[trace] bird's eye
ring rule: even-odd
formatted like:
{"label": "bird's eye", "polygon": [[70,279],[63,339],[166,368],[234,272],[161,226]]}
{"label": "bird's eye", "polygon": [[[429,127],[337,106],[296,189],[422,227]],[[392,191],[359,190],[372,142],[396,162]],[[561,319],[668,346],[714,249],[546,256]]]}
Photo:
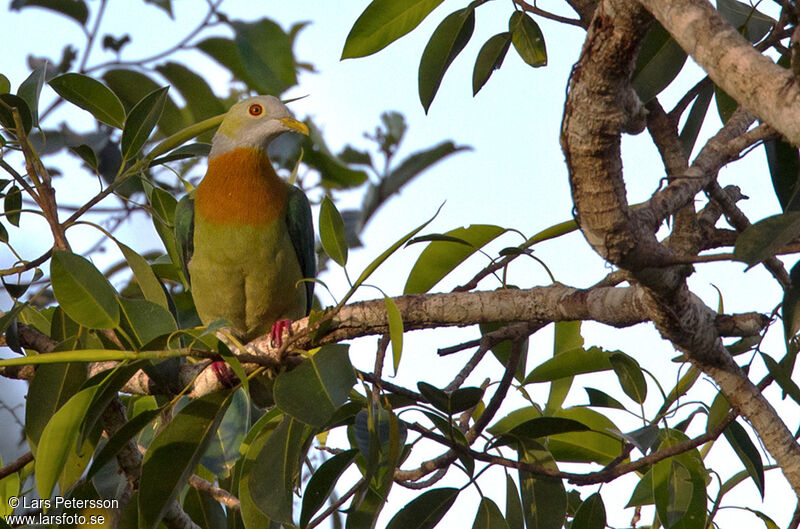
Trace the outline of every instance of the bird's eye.
{"label": "bird's eye", "polygon": [[248,110],[250,115],[255,116],[260,116],[263,112],[263,106],[259,104],[251,104]]}

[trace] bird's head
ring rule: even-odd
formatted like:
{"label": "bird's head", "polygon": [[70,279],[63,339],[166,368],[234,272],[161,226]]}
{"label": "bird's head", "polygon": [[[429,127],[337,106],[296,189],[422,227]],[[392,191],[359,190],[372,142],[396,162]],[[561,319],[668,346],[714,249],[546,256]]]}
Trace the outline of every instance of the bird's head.
{"label": "bird's head", "polygon": [[294,118],[291,112],[278,98],[268,95],[260,95],[242,100],[231,107],[221,124],[212,142],[211,157],[240,148],[255,148],[265,151],[272,140],[284,132],[293,131],[308,135],[309,131],[307,126]]}

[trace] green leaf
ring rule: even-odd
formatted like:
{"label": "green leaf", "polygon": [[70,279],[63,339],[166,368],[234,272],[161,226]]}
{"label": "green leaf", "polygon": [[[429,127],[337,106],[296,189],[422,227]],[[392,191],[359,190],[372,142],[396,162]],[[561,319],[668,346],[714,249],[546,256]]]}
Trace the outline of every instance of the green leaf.
{"label": "green leaf", "polygon": [[68,458],[70,451],[74,449],[83,418],[91,403],[97,390],[97,386],[91,386],[80,391],[71,397],[53,416],[44,428],[37,447],[35,468],[37,490],[41,498],[50,498],[51,494]]}
{"label": "green leaf", "polygon": [[6,218],[10,224],[18,227],[19,224],[22,206],[22,197],[20,189],[16,185],[12,185],[9,189],[4,199],[4,211]]}
{"label": "green leaf", "polygon": [[232,392],[222,391],[208,394],[192,401],[177,414],[158,434],[152,442],[144,456],[139,491],[138,508],[141,529],[155,529],[172,502],[176,499],[200,460],[217,428],[231,399]]}
{"label": "green leaf", "polygon": [[738,236],[733,253],[734,259],[747,263],[749,268],[774,255],[779,248],[795,239],[800,233],[800,212],[789,212],[782,214],[768,217],[750,226]]}
{"label": "green leaf", "polygon": [[446,71],[457,55],[463,50],[473,33],[475,20],[473,7],[466,7],[450,14],[441,22],[432,35],[423,52],[419,66],[418,79],[418,88],[421,102],[426,114],[437,92]]}
{"label": "green leaf", "polygon": [[459,244],[443,241],[435,241],[430,243],[420,255],[409,274],[404,290],[404,294],[426,293],[442,279],[465,260],[485,245],[507,231],[499,226],[478,224],[463,228],[458,228],[445,233],[444,235],[468,242],[469,245]]}
{"label": "green leaf", "polygon": [[787,345],[787,351],[789,342],[800,330],[800,261],[792,267],[790,272],[791,286],[785,291],[781,307],[784,330],[784,338]]}
{"label": "green leaf", "polygon": [[473,529],[509,529],[509,526],[496,503],[487,497],[483,497],[480,502],[472,528]]}
{"label": "green leaf", "polygon": [[52,254],[50,272],[54,294],[61,307],[73,320],[86,327],[93,329],[110,329],[118,326],[120,316],[116,293],[110,283],[87,259],[67,251],[55,250]]}
{"label": "green leaf", "polygon": [[138,350],[151,343],[156,338],[170,334],[178,330],[177,324],[169,310],[148,300],[119,298],[122,318],[121,324],[128,336],[134,339],[132,347]]}
{"label": "green leaf", "polygon": [[798,157],[798,149],[791,144],[779,138],[764,141],[764,146],[774,191],[784,212],[800,210],[800,199],[797,194],[800,189],[800,157]]}
{"label": "green leaf", "polygon": [[255,89],[255,83],[245,68],[242,61],[237,45],[233,40],[222,37],[211,37],[197,43],[196,47],[232,73],[235,78],[243,81],[250,87]]}
{"label": "green leaf", "polygon": [[506,494],[505,517],[508,523],[510,529],[524,529],[523,507],[521,501],[520,494],[514,481],[510,474],[506,474]]}
{"label": "green leaf", "polygon": [[0,106],[0,125],[11,131],[16,130],[16,125],[11,111],[6,108],[6,106],[18,109],[23,128],[26,134],[30,132],[32,125],[32,115],[25,100],[15,95],[9,94],[0,94],[0,101],[5,104]]}
{"label": "green leaf", "polygon": [[536,417],[516,426],[506,433],[500,436],[498,441],[494,446],[510,444],[522,440],[535,439],[568,432],[583,432],[591,430],[588,426],[576,420],[556,417]]}
{"label": "green leaf", "polygon": [[738,107],[738,102],[718,86],[715,85],[714,89],[715,99],[719,116],[724,125],[728,121]]}
{"label": "green leaf", "polygon": [[118,241],[116,241],[119,248],[132,271],[134,278],[139,286],[145,298],[150,301],[159,305],[165,309],[169,309],[166,295],[164,289],[145,259],[129,247]]}
{"label": "green leaf", "polygon": [[643,403],[647,394],[647,385],[641,369],[637,361],[631,357],[621,352],[615,352],[610,355],[609,359],[616,374],[623,390],[629,397],[639,404]]}
{"label": "green leaf", "polygon": [[235,39],[244,68],[248,73],[251,81],[260,93],[278,95],[297,83],[295,64],[291,40],[278,24],[267,18],[263,18],[256,22],[248,23],[236,21],[231,24],[235,32]]}
{"label": "green leaf", "polygon": [[185,101],[194,122],[198,122],[216,115],[225,113],[227,109],[217,97],[203,77],[194,72],[182,64],[174,62],[167,62],[154,68],[165,77],[169,84],[177,90]]}
{"label": "green leaf", "polygon": [[311,426],[321,427],[332,417],[334,413],[347,399],[356,380],[354,371],[349,359],[347,345],[336,344],[321,347],[304,362],[291,371],[282,372],[275,381],[274,396],[276,406],[287,414]]}
{"label": "green leaf", "polygon": [[[270,521],[263,512],[261,512],[254,502],[250,490],[250,483],[256,457],[261,453],[266,443],[280,422],[283,416],[278,409],[273,408],[258,420],[246,437],[240,448],[244,456],[235,468],[236,473],[235,478],[238,482],[235,490],[240,501],[240,511],[245,528],[262,527],[269,527]],[[254,476],[256,480],[260,476]]]}
{"label": "green leaf", "polygon": [[319,228],[321,244],[327,255],[343,268],[346,264],[348,255],[348,250],[345,235],[344,223],[341,216],[334,204],[329,197],[325,196],[322,201],[319,216]]}
{"label": "green leaf", "polygon": [[652,466],[641,478],[634,489],[628,502],[624,507],[627,508],[638,506],[654,504],[653,489],[653,471]]}
{"label": "green leaf", "polygon": [[653,492],[658,516],[665,528],[674,528],[688,511],[692,495],[691,477],[688,470],[679,462],[671,458],[657,462],[654,466],[653,481]]}
{"label": "green leaf", "polygon": [[[563,526],[566,514],[567,498],[563,483],[560,479],[536,476],[520,469],[519,476],[523,509],[525,521],[528,528],[547,529],[559,529]],[[559,470],[552,455],[538,442],[530,440],[519,443],[518,452],[519,461],[539,465],[552,470]]]}
{"label": "green leaf", "polygon": [[156,409],[152,410],[146,410],[132,418],[116,432],[100,450],[93,457],[92,464],[87,473],[86,478],[88,480],[92,478],[106,463],[110,462],[127,443],[136,436],[149,424],[160,415],[162,409]]}
{"label": "green leaf", "polygon": [[745,38],[754,43],[762,39],[772,28],[777,23],[774,19],[760,12],[753,6],[734,0],[717,0],[717,8],[721,15],[740,31]]}
{"label": "green leaf", "polygon": [[195,523],[204,528],[215,529],[223,529],[227,527],[227,518],[223,509],[222,504],[208,493],[200,490],[193,487],[189,487],[183,501],[183,507],[186,513]]}
{"label": "green leaf", "polygon": [[22,82],[17,91],[17,95],[25,101],[31,114],[33,126],[39,127],[39,100],[45,77],[45,66],[43,65],[33,70],[29,76]]}
{"label": "green leaf", "polygon": [[397,374],[402,354],[404,327],[402,317],[396,304],[392,298],[384,295],[389,329],[390,341],[391,339],[393,364],[395,375]]}
{"label": "green leaf", "polygon": [[242,387],[234,391],[231,401],[220,423],[201,460],[201,464],[215,475],[220,477],[229,476],[232,468],[241,455],[240,448],[247,433],[248,426],[251,422],[250,416],[251,404],[247,391]]}
{"label": "green leaf", "polygon": [[39,7],[56,12],[74,20],[81,25],[85,25],[88,19],[89,14],[87,4],[82,0],[13,0],[10,5],[10,10],[18,10],[28,7]]}
{"label": "green leaf", "polygon": [[713,95],[714,88],[712,83],[708,82],[698,93],[696,98],[691,108],[688,116],[680,133],[680,140],[683,151],[687,158],[691,155],[700,130],[705,119],[710,102]]}
{"label": "green leaf", "polygon": [[744,465],[748,473],[758,489],[763,501],[765,492],[764,469],[762,460],[759,452],[757,448],[753,443],[746,431],[736,420],[730,422],[723,432],[726,438],[737,454]]}
{"label": "green leaf", "polygon": [[99,166],[97,156],[94,151],[91,147],[85,144],[81,144],[73,147],[67,147],[70,151],[78,156],[93,170],[97,171]]}
{"label": "green leaf", "polygon": [[59,409],[75,394],[79,391],[86,378],[86,372],[84,366],[76,364],[52,364],[39,366],[30,385],[26,399],[25,414],[25,436],[35,456],[40,438],[46,426],[55,413]]}
{"label": "green leaf", "polygon": [[128,160],[137,156],[157,124],[163,112],[169,86],[165,86],[150,93],[137,103],[130,112],[126,120],[121,139],[121,148],[123,159]]}
{"label": "green leaf", "polygon": [[[137,71],[123,69],[107,70],[103,75],[103,79],[119,98],[128,112],[144,97],[160,88],[159,84],[149,77]],[[186,121],[181,111],[171,97],[167,96],[163,112],[158,122],[159,127],[163,133],[168,135],[176,133],[186,127]]]}
{"label": "green leaf", "polygon": [[534,67],[539,67],[546,66],[547,62],[547,52],[544,37],[538,25],[531,16],[522,11],[514,11],[509,20],[509,30],[512,40],[514,46],[521,58],[528,64]]}
{"label": "green leaf", "polygon": [[[553,355],[555,357],[567,351],[583,347],[584,342],[581,332],[581,321],[564,321],[555,323]],[[545,414],[553,414],[556,410],[561,408],[571,387],[574,376],[558,378],[551,382],[547,402],[545,406]]]}
{"label": "green leaf", "polygon": [[473,71],[472,83],[473,95],[476,95],[488,80],[495,70],[500,68],[506,55],[511,43],[511,32],[502,32],[488,39],[482,47],[477,56]]}
{"label": "green leaf", "polygon": [[112,91],[99,81],[85,75],[76,73],[66,73],[50,80],[48,84],[63,98],[81,108],[90,112],[97,120],[117,128],[122,129],[126,116],[125,111],[119,99]]}
{"label": "green leaf", "polygon": [[[708,476],[699,453],[696,449],[658,462],[653,467],[652,491],[659,520],[666,529],[702,529],[706,528],[707,500],[706,483]],[[688,439],[685,435],[675,430],[661,431],[664,438],[659,450]]]}
{"label": "green leaf", "polygon": [[455,153],[473,149],[469,146],[457,145],[450,141],[444,141],[431,148],[418,151],[410,155],[397,165],[385,179],[383,185],[387,189],[399,189],[420,174],[445,158]]}
{"label": "green leaf", "polygon": [[588,396],[590,406],[620,409],[626,409],[624,405],[606,393],[596,389],[588,387],[585,388],[585,390]]}
{"label": "green leaf", "polygon": [[761,519],[767,529],[779,529],[779,527],[770,517],[763,513],[750,508],[745,507],[745,509],[751,512],[756,515],[760,519]]}
{"label": "green leaf", "polygon": [[544,362],[532,370],[524,380],[522,384],[545,382],[581,374],[608,370],[612,368],[609,353],[597,347],[591,347],[587,350],[580,348],[565,351]]}
{"label": "green leaf", "polygon": [[401,2],[393,0],[373,0],[355,22],[346,39],[342,54],[341,59],[362,57],[375,53],[416,28],[443,0],[408,0]]}
{"label": "green leaf", "polygon": [[579,507],[572,522],[571,529],[604,529],[606,525],[606,512],[602,498],[599,493],[594,493],[587,498]]}
{"label": "green leaf", "polygon": [[438,409],[450,415],[465,411],[477,405],[480,401],[483,395],[483,389],[475,387],[465,387],[448,393],[424,382],[419,382],[417,386],[419,390],[429,403]]}
{"label": "green leaf", "polygon": [[307,427],[290,417],[286,417],[268,438],[252,464],[248,482],[250,494],[255,505],[273,521],[292,525],[293,492],[299,477],[301,459],[305,456],[302,450],[303,440],[306,436]]}
{"label": "green leaf", "polygon": [[323,463],[319,467],[310,478],[303,495],[302,507],[299,526],[305,528],[312,517],[324,504],[334,489],[342,474],[352,463],[358,453],[358,449],[350,449],[335,455]]}
{"label": "green leaf", "polygon": [[[511,355],[514,344],[511,340],[505,340],[492,346],[491,351],[497,360],[504,366],[506,366]],[[520,382],[524,381],[526,368],[529,345],[529,339],[526,338],[521,345],[522,349],[517,369],[514,375],[515,379]],[[499,329],[507,324],[500,322],[479,323],[479,329],[482,336]]]}
{"label": "green leaf", "polygon": [[453,488],[440,488],[430,490],[420,495],[403,507],[390,521],[386,529],[430,529],[434,528],[454,503],[459,493],[459,489]]}
{"label": "green leaf", "polygon": [[763,360],[770,374],[784,392],[790,396],[796,403],[800,404],[800,387],[792,380],[790,372],[787,372],[787,369],[768,355],[764,353],[760,353]]}
{"label": "green leaf", "polygon": [[672,37],[658,22],[654,22],[643,41],[632,77],[632,84],[640,99],[644,102],[650,101],[669,85],[678,76],[688,56]]}
{"label": "green leaf", "polygon": [[0,94],[5,94],[10,92],[10,82],[8,78],[4,75],[0,73]]}

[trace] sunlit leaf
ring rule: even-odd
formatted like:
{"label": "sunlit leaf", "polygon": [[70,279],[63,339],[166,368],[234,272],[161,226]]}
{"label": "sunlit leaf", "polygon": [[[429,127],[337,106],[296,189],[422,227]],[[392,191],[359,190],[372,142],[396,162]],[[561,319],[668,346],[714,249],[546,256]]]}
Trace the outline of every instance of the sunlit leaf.
{"label": "sunlit leaf", "polygon": [[511,35],[513,45],[520,56],[526,63],[534,67],[539,67],[547,65],[547,52],[544,37],[538,25],[531,16],[520,10],[515,10],[512,14],[509,20],[509,31]]}
{"label": "sunlit leaf", "polygon": [[392,298],[384,295],[389,327],[389,332],[392,348],[393,367],[396,375],[398,370],[402,354],[403,344],[403,337],[404,329],[402,317],[396,304]]}
{"label": "sunlit leaf", "polygon": [[408,0],[400,2],[393,0],[373,0],[355,22],[346,39],[341,59],[361,57],[375,53],[411,31],[434,9],[444,0]]}
{"label": "sunlit leaf", "polygon": [[466,241],[469,245],[444,241],[435,241],[430,243],[420,255],[409,274],[404,290],[404,294],[424,293],[428,291],[455,268],[485,245],[507,231],[500,226],[476,224],[465,228],[458,228],[447,232],[443,235],[462,241]]}
{"label": "sunlit leaf", "polygon": [[80,391],[70,398],[53,416],[45,427],[39,440],[36,456],[36,487],[41,498],[49,498],[67,460],[70,451],[74,449],[82,420],[97,390],[97,386],[90,386]]}

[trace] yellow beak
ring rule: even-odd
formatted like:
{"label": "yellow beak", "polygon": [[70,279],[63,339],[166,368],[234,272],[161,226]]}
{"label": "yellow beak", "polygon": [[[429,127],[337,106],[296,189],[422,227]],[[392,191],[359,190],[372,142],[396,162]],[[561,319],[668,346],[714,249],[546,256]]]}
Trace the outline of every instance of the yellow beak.
{"label": "yellow beak", "polygon": [[284,125],[290,129],[308,136],[309,134],[309,130],[307,126],[303,123],[293,118],[281,118],[280,120]]}

